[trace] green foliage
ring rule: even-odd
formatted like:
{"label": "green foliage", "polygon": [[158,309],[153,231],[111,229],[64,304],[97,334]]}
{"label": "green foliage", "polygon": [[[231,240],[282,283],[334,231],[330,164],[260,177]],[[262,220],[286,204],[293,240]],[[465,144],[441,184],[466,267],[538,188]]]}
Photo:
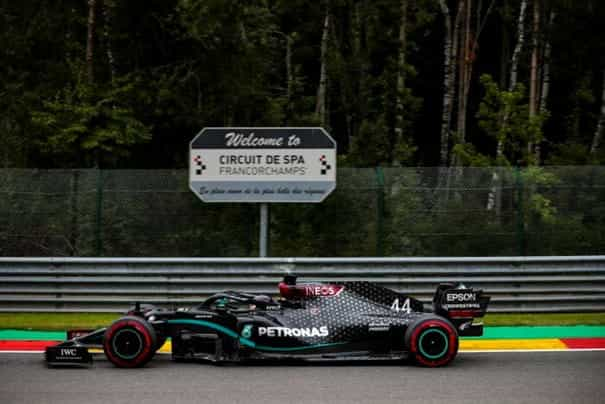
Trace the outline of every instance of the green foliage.
{"label": "green foliage", "polygon": [[555,165],[579,165],[588,164],[590,157],[588,145],[579,144],[572,141],[560,144],[554,146],[554,152],[548,160],[548,164]]}
{"label": "green foliage", "polygon": [[485,167],[494,165],[493,160],[488,156],[484,155],[480,153],[476,150],[475,146],[470,143],[457,143],[451,151],[459,158],[460,163],[465,166],[478,167]]}
{"label": "green foliage", "polygon": [[[413,132],[413,123],[421,109],[422,105],[422,99],[413,95],[411,89],[406,87],[401,93],[397,93],[401,100],[401,111],[397,111],[397,106],[394,113],[395,117],[395,136],[392,157],[392,161],[400,165],[407,166],[412,165],[418,148],[414,143]],[[416,72],[411,65],[405,65],[406,77],[411,78],[415,77]],[[400,133],[396,133],[399,129]]]}
{"label": "green foliage", "polygon": [[349,157],[353,165],[361,167],[371,167],[379,165],[383,162],[389,161],[391,150],[390,151],[389,133],[384,119],[381,115],[376,122],[363,121],[358,135],[353,138]]}
{"label": "green foliage", "polygon": [[402,135],[397,137],[395,147],[393,153],[393,157],[394,161],[400,165],[404,166],[408,166],[414,160],[414,156],[418,149],[418,147],[413,145],[410,139]]}
{"label": "green foliage", "polygon": [[501,157],[497,156],[495,163],[499,165],[503,165],[523,163],[527,164],[535,162],[533,154],[528,154],[527,144],[543,141],[542,126],[549,114],[545,113],[529,116],[529,108],[527,103],[525,87],[521,84],[517,84],[513,91],[501,90],[490,75],[481,75],[481,81],[485,90],[485,94],[477,112],[478,124],[483,131],[497,142],[502,143],[503,153]]}
{"label": "green foliage", "polygon": [[540,194],[532,194],[527,201],[527,205],[531,212],[536,214],[544,223],[549,224],[555,224],[555,215],[557,211],[555,207],[553,207],[551,201]]}
{"label": "green foliage", "polygon": [[103,161],[105,155],[112,157],[127,155],[132,146],[149,140],[151,136],[150,129],[136,118],[134,108],[131,102],[135,99],[136,81],[128,76],[115,81],[115,86],[103,89],[79,83],[72,88],[67,88],[59,92],[54,99],[44,101],[42,110],[32,112],[32,120],[43,135],[37,143],[45,153],[69,156],[74,159],[82,152],[89,157],[100,158],[97,162]]}
{"label": "green foliage", "polygon": [[545,171],[542,167],[530,166],[521,172],[521,179],[526,190],[529,191],[525,197],[525,215],[524,222],[527,223],[538,220],[545,224],[551,225],[556,223],[557,208],[553,205],[552,200],[548,198],[543,194],[537,191],[539,188],[545,190],[553,186],[560,184],[561,180],[551,172]]}
{"label": "green foliage", "polygon": [[[597,254],[605,248],[605,208],[602,202],[605,197],[604,168],[588,167],[463,168],[461,175],[439,185],[441,170],[433,168],[410,168],[394,167],[359,169],[339,167],[337,190],[320,204],[272,204],[271,209],[270,243],[272,256],[462,256],[565,255]],[[96,247],[99,234],[102,256],[256,256],[258,249],[258,207],[253,204],[203,204],[187,188],[187,170],[23,170],[1,169],[0,175],[0,256],[94,256],[100,254]],[[492,184],[494,169],[501,179],[502,201],[500,220],[494,220],[494,213],[485,209],[486,195]],[[519,247],[524,241],[525,251]]]}
{"label": "green foliage", "polygon": [[[408,0],[405,63],[399,67],[401,0],[266,1],[212,0],[99,1],[93,58],[95,83],[84,88],[88,3],[77,0],[50,2],[26,0],[19,2],[0,1],[0,87],[1,165],[6,166],[30,166],[69,167],[79,164],[93,164],[95,149],[104,154],[103,164],[108,167],[181,167],[187,160],[184,146],[203,126],[254,125],[318,125],[315,109],[319,75],[320,42],[325,14],[329,6],[330,24],[328,51],[327,126],[340,145],[340,154],[354,153],[348,161],[386,165],[434,165],[439,154],[439,122],[435,118],[441,115],[443,60],[443,17],[436,0]],[[554,27],[544,26],[539,41],[552,43],[550,114],[527,118],[525,89],[521,86],[508,93],[495,84],[507,82],[506,50],[514,43],[519,0],[496,3],[481,35],[477,55],[483,61],[473,66],[465,144],[455,146],[454,152],[467,164],[487,165],[488,160],[477,155],[493,156],[497,140],[504,140],[503,157],[489,164],[535,163],[525,150],[528,142],[548,141],[542,149],[544,161],[602,163],[602,156],[582,157],[580,149],[590,144],[600,109],[602,60],[593,56],[602,54],[600,28],[605,17],[605,5],[594,1],[571,2],[555,0],[545,5],[544,14],[555,11]],[[528,83],[527,52],[520,59],[519,82]],[[358,144],[374,143],[371,157],[359,159]],[[405,76],[405,88],[398,94],[397,79],[399,72]],[[475,84],[475,76],[488,75],[482,79],[484,88]],[[488,10],[473,1],[472,12]],[[287,68],[286,47],[290,44],[290,64]],[[457,7],[449,3],[453,23]],[[485,51],[491,48],[502,48],[504,53]],[[81,162],[73,156],[83,151]]]}
{"label": "green foliage", "polygon": [[[301,0],[188,0],[106,1],[97,11],[93,84],[86,81],[85,54],[87,39],[87,2],[79,0],[44,1],[0,1],[0,157],[2,167],[182,168],[187,165],[187,144],[204,126],[318,126],[316,110],[322,28],[327,6],[330,14],[327,73],[328,128],[339,145],[339,166],[431,166],[438,162],[443,90],[443,17],[436,0],[408,1],[407,42],[404,65],[399,67],[401,0],[336,0],[312,2]],[[605,212],[595,179],[552,170],[534,171],[534,153],[528,153],[528,143],[541,144],[543,161],[553,165],[605,163],[605,146],[595,156],[588,153],[600,108],[602,75],[602,22],[605,18],[605,2],[556,0],[545,2],[544,15],[555,10],[554,26],[541,32],[540,42],[552,44],[550,95],[546,102],[551,113],[530,117],[525,85],[506,91],[510,45],[515,44],[519,0],[498,2],[482,33],[470,86],[465,143],[453,132],[453,152],[464,166],[501,166],[502,213],[498,220],[484,206],[492,185],[492,168],[477,171],[451,169],[444,179],[436,175],[397,175],[381,190],[372,171],[367,183],[345,188],[320,205],[274,208],[273,222],[276,255],[372,255],[382,239],[387,255],[519,254],[518,233],[525,232],[529,254],[594,252],[602,249]],[[69,195],[65,201],[53,204],[41,196],[33,202],[17,192],[20,182],[0,177],[11,184],[0,200],[6,214],[0,217],[1,251],[43,254],[94,254],[94,226],[105,226],[107,254],[165,254],[204,255],[254,255],[256,212],[249,206],[201,206],[183,186],[167,200],[153,198],[144,190],[134,196],[114,199],[105,194],[101,224],[95,222],[96,173],[83,174],[46,187],[34,181],[30,192]],[[528,45],[519,61],[519,83],[528,82]],[[148,222],[139,212],[173,212],[181,213]],[[520,177],[521,186],[511,179],[511,166],[530,166]],[[134,189],[146,173],[119,189]],[[397,89],[398,74],[406,76],[403,91]],[[457,11],[449,1],[452,23]],[[503,145],[500,157],[495,153],[498,142]],[[475,174],[482,180],[464,183]]]}
{"label": "green foliage", "polygon": [[398,176],[389,181],[391,187],[386,187],[386,204],[389,208],[386,214],[386,235],[385,240],[386,244],[385,255],[395,255],[412,256],[420,254],[424,247],[423,240],[415,235],[427,231],[427,223],[422,220],[418,220],[417,212],[422,209],[422,200],[418,194],[408,192],[406,189],[399,189],[400,183],[415,183],[419,179],[413,174],[409,176]]}

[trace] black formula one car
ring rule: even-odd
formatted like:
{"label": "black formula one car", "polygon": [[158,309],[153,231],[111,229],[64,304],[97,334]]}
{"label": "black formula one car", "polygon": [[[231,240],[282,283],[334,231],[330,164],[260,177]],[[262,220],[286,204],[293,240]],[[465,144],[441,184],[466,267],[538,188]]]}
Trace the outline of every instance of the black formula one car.
{"label": "black formula one car", "polygon": [[490,297],[461,284],[446,283],[438,286],[430,309],[426,309],[421,301],[369,282],[319,283],[297,283],[295,275],[287,275],[279,285],[281,298],[277,301],[268,296],[229,291],[215,294],[196,306],[175,311],[137,304],[135,308],[106,328],[90,332],[69,332],[67,341],[46,349],[46,360],[49,366],[92,364],[91,348],[102,348],[107,358],[117,367],[139,367],[148,363],[167,338],[171,338],[172,358],[177,361],[200,359],[215,362],[238,362],[261,359],[343,360],[410,360],[420,365],[434,367],[448,365],[457,355],[459,336],[482,336],[483,324],[473,324],[474,318],[484,316]]}

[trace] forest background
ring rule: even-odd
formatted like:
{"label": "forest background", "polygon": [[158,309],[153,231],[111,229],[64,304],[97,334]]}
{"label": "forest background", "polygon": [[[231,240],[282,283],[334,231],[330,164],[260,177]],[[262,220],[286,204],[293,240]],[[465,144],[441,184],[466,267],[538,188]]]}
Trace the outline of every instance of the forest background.
{"label": "forest background", "polygon": [[0,201],[0,255],[254,255],[257,218],[252,205],[204,206],[186,190],[188,141],[205,126],[324,126],[338,142],[340,189],[323,205],[275,206],[272,213],[273,252],[279,255],[501,255],[597,253],[605,248],[603,194],[605,102],[605,2],[597,0],[239,0],[105,0],[0,1],[0,190],[6,197]]}

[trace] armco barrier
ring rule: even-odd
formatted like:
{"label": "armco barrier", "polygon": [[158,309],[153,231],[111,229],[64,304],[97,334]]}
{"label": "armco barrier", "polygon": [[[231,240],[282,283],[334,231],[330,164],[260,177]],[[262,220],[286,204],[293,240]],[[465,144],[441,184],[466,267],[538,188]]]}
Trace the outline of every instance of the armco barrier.
{"label": "armco barrier", "polygon": [[301,280],[324,280],[333,282],[357,280],[367,280],[416,296],[425,302],[429,301],[438,282],[457,281],[483,289],[492,297],[490,312],[576,312],[605,311],[605,256],[569,256],[562,257],[422,258],[153,258],[0,258],[0,311],[15,312],[124,311],[135,301],[177,307],[190,305],[215,292],[228,289],[276,295],[278,282],[287,272],[299,274]]}

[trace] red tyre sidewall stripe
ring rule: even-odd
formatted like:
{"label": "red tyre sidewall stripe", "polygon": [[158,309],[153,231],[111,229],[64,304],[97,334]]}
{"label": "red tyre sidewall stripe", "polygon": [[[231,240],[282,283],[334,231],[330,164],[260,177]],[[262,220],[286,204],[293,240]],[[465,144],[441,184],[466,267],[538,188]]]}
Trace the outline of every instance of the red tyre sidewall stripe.
{"label": "red tyre sidewall stripe", "polygon": [[[112,325],[106,334],[104,341],[104,350],[109,359],[114,363],[124,367],[135,367],[141,363],[146,357],[151,349],[152,341],[151,336],[148,331],[143,325],[136,321],[130,320],[125,321],[118,321]],[[115,333],[121,329],[125,328],[130,327],[138,331],[144,337],[144,346],[142,352],[131,361],[124,360],[116,356],[113,352],[112,345],[110,342]]]}
{"label": "red tyre sidewall stripe", "polygon": [[[458,339],[455,330],[446,322],[435,319],[431,319],[423,323],[413,331],[410,341],[410,350],[418,362],[426,366],[433,367],[440,366],[450,361],[456,355],[458,348]],[[448,353],[444,358],[434,361],[426,359],[418,352],[418,337],[421,332],[431,327],[437,327],[445,330],[448,334]]]}

